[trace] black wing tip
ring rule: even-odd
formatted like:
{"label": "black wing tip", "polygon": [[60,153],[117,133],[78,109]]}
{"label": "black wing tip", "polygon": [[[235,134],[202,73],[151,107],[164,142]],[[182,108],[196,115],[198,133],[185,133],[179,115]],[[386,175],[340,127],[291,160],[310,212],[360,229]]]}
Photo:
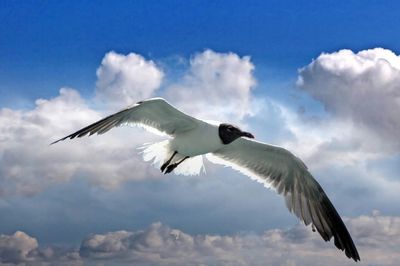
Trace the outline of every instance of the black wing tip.
{"label": "black wing tip", "polygon": [[346,256],[350,259],[352,259],[356,262],[360,261],[361,260],[357,250],[355,249],[350,251],[346,250],[345,252]]}
{"label": "black wing tip", "polygon": [[355,262],[361,261],[360,256],[359,258],[358,252],[356,255],[351,257]]}
{"label": "black wing tip", "polygon": [[340,250],[345,252],[346,257],[355,261],[355,262],[360,261],[360,256],[350,234],[347,229],[342,219],[324,192],[322,191],[324,195],[324,200],[321,202],[324,214],[328,223],[331,233],[330,235],[326,235],[324,228],[319,228],[313,223],[321,236],[326,241],[330,241],[333,236],[334,241],[334,245]]}
{"label": "black wing tip", "polygon": [[88,134],[88,132],[84,132],[84,133],[83,135],[81,131],[77,131],[79,132],[76,132],[72,134],[57,140],[49,144],[50,145],[52,145],[65,140],[69,139],[73,139],[77,137],[79,138],[84,136]]}
{"label": "black wing tip", "polygon": [[349,259],[353,259],[355,262],[360,261],[360,257],[356,248],[353,242],[351,242],[352,246],[350,248],[348,247],[341,247],[335,244],[337,248],[345,252],[345,254]]}
{"label": "black wing tip", "polygon": [[58,139],[60,140],[57,140],[53,142],[50,143],[49,146],[53,145],[61,141],[62,141],[62,139]]}
{"label": "black wing tip", "polygon": [[73,136],[69,135],[69,136],[59,139],[49,144],[49,146],[53,145],[57,143],[65,140],[69,138],[71,139],[75,138]]}
{"label": "black wing tip", "polygon": [[339,232],[339,230],[335,232],[334,237],[334,243],[336,247],[340,250],[345,252],[346,257],[350,258],[348,259],[353,259],[355,262],[360,261],[360,257],[356,247],[350,235],[345,227],[343,227],[344,231]]}
{"label": "black wing tip", "polygon": [[[346,229],[347,234],[343,235],[340,238],[337,233],[333,236],[334,240],[334,244],[336,248],[342,251],[344,251],[347,258],[352,259],[356,262],[361,260],[358,252],[352,239]],[[331,237],[326,238],[323,234],[324,232],[321,233],[317,228],[318,232],[327,243],[331,240]],[[347,241],[344,243],[340,241],[342,241]],[[314,229],[313,232],[315,232]],[[345,245],[347,246],[342,246]]]}
{"label": "black wing tip", "polygon": [[330,204],[330,208],[327,209],[330,210],[330,216],[332,220],[333,224],[333,231],[334,243],[337,248],[345,252],[345,254],[349,259],[353,259],[355,262],[360,261],[360,257],[356,247],[349,232],[348,231],[342,219],[333,206],[329,201],[328,207]]}
{"label": "black wing tip", "polygon": [[334,238],[334,243],[336,247],[340,250],[344,251],[346,256],[350,259],[353,259],[355,262],[360,261],[360,257],[356,247],[350,235],[345,227],[344,226],[345,232],[344,232],[339,233],[342,235],[335,235]]}
{"label": "black wing tip", "polygon": [[350,249],[346,249],[345,251],[346,255],[349,259],[353,259],[355,262],[360,261],[360,257],[358,252],[353,242],[352,243],[352,248]]}

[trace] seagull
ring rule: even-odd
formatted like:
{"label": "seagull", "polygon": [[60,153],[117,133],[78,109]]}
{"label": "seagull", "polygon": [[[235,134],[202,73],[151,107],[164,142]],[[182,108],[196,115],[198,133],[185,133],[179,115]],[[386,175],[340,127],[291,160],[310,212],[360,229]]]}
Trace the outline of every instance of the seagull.
{"label": "seagull", "polygon": [[[333,236],[335,246],[344,252],[347,257],[357,262],[360,258],[358,252],[348,231],[340,216],[322,188],[309,172],[307,166],[295,155],[283,148],[254,140],[253,134],[244,131],[234,125],[227,123],[218,123],[201,120],[185,114],[161,98],[152,98],[137,103],[130,107],[102,119],[50,144],[54,144],[67,139],[79,138],[87,135],[102,134],[115,127],[123,125],[138,125],[157,132],[169,135],[169,139],[147,146],[144,151],[145,161],[153,160],[158,162],[161,172],[165,174],[178,171],[180,165],[198,165],[199,157],[202,165],[202,155],[212,162],[230,167],[272,188],[284,197],[289,211],[293,213],[307,226],[311,224],[313,231],[317,230],[325,241],[330,241]],[[201,168],[197,167],[195,171],[199,173]]]}

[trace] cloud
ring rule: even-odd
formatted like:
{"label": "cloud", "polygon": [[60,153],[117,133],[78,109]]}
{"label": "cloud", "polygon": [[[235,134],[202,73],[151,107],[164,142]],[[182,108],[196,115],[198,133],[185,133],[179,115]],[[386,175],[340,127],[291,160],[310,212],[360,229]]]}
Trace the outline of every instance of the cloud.
{"label": "cloud", "polygon": [[37,239],[28,235],[24,232],[18,231],[11,235],[0,235],[0,261],[1,265],[55,265],[54,262],[58,265],[82,265],[82,262],[78,252],[69,249],[53,247],[40,248]]}
{"label": "cloud", "polygon": [[[360,139],[364,142],[373,142],[369,145],[374,149],[383,148],[391,152],[400,150],[400,120],[397,116],[400,112],[400,57],[389,50],[381,48],[375,48],[354,53],[349,50],[341,50],[330,54],[324,53],[308,65],[299,70],[298,86],[324,105],[325,109],[336,118],[353,123],[356,135],[367,135],[374,140]],[[362,131],[369,131],[363,134]]]}
{"label": "cloud", "polygon": [[13,235],[0,235],[0,262],[7,263],[17,263],[30,260],[29,255],[34,250],[38,247],[38,243],[36,239],[31,237],[25,233],[20,231],[16,231]]}
{"label": "cloud", "polygon": [[[123,96],[112,94],[123,87],[130,88],[128,98],[162,95],[191,114],[214,119],[250,123],[258,137],[270,134],[277,144],[282,144],[301,156],[313,169],[325,176],[331,175],[337,177],[327,181],[330,188],[334,187],[336,202],[344,201],[343,206],[354,205],[356,210],[365,205],[362,212],[369,211],[371,204],[365,204],[365,197],[375,201],[381,200],[383,206],[397,198],[399,183],[382,182],[382,175],[366,165],[373,160],[387,156],[396,149],[396,141],[391,134],[392,128],[383,122],[382,126],[389,137],[378,137],[381,129],[377,129],[354,109],[348,115],[340,108],[352,108],[350,101],[344,107],[321,96],[322,102],[328,106],[329,118],[313,118],[298,115],[286,106],[264,99],[256,102],[252,93],[256,82],[253,74],[254,66],[248,57],[241,57],[233,53],[218,53],[208,50],[194,56],[185,75],[163,90],[159,90],[163,73],[154,63],[134,54],[124,56],[112,52],[106,55],[98,71],[97,97],[104,100],[109,98],[112,108],[121,107],[128,104]],[[159,173],[141,161],[135,148],[142,143],[156,140],[149,134],[144,134],[138,129],[116,129],[105,135],[59,143],[54,146],[47,146],[50,142],[103,117],[102,108],[98,109],[88,106],[92,99],[83,99],[76,90],[63,88],[57,97],[37,100],[34,108],[29,110],[0,109],[0,196],[19,195],[31,196],[54,184],[80,178],[96,186],[114,188],[126,181],[160,177]],[[116,261],[121,263],[151,265],[161,263],[173,265],[181,263],[194,264],[263,265],[267,262],[276,265],[330,265],[354,265],[340,252],[335,250],[332,243],[323,244],[321,239],[300,226],[287,230],[275,229],[267,231],[262,235],[241,234],[228,236],[214,235],[194,235],[157,223],[142,231],[121,231],[90,235],[82,241],[80,251],[59,249],[55,247],[43,248],[31,246],[22,251],[3,249],[1,260],[29,262],[73,261],[79,264],[83,260],[89,262]],[[349,229],[359,245],[360,253],[365,264],[394,265],[398,258],[396,250],[399,222],[397,217],[375,215],[348,219]],[[151,70],[158,69],[161,75],[159,84],[141,86],[126,73],[127,64],[141,62]],[[323,76],[329,84],[333,74],[328,71],[318,79],[313,76],[324,72],[312,70],[311,64],[301,71],[299,84],[306,92],[309,85],[316,89],[316,80],[323,85]],[[350,90],[359,83],[341,82]],[[111,54],[120,58],[114,62],[105,60]],[[342,91],[331,89],[331,93],[346,95]],[[206,199],[214,194],[209,192],[202,194]],[[339,71],[339,79],[346,75]],[[353,80],[362,79],[354,74]],[[223,228],[216,229],[213,223],[214,233]],[[166,188],[164,183],[159,189]]]}
{"label": "cloud", "polygon": [[[46,247],[41,247],[36,239],[23,232],[18,231],[12,235],[0,235],[0,263],[26,263],[30,265],[46,265],[54,263],[59,263],[67,265],[97,264],[130,265],[210,265],[314,265],[354,265],[354,262],[350,260],[330,242],[324,242],[317,233],[311,231],[311,228],[299,224],[287,229],[270,229],[261,234],[254,234],[246,233],[231,235],[188,234],[178,229],[171,228],[158,222],[151,224],[146,230],[132,231],[115,231],[102,234],[92,234],[83,239],[79,248],[50,246]],[[360,253],[361,261],[356,265],[397,265],[399,259],[398,248],[400,244],[400,216],[383,216],[377,210],[370,215],[364,215],[357,217],[344,219]]]}
{"label": "cloud", "polygon": [[324,168],[337,165],[348,166],[357,166],[365,163],[370,160],[374,160],[393,155],[393,146],[389,143],[384,144],[385,140],[370,131],[356,126],[352,121],[339,119],[337,117],[325,118],[318,118],[303,116],[283,106],[279,106],[282,112],[282,116],[286,122],[285,126],[292,136],[281,140],[277,143],[283,146],[295,153],[313,169]]}
{"label": "cloud", "polygon": [[[131,263],[138,265],[273,265],[354,265],[352,261],[346,258],[342,252],[337,250],[332,243],[324,243],[317,233],[313,233],[310,228],[299,225],[286,230],[276,229],[265,231],[262,235],[242,234],[231,236],[209,235],[193,235],[187,234],[177,229],[172,229],[160,223],[154,223],[147,230],[134,232],[120,231],[91,235],[82,241],[80,249],[80,255],[87,260],[112,260],[116,263],[120,262]],[[358,265],[396,265],[399,259],[398,250],[400,231],[400,217],[383,216],[375,213],[371,216],[363,216],[345,220],[359,249],[362,260]]]}
{"label": "cloud", "polygon": [[168,87],[165,96],[172,102],[190,114],[199,116],[206,119],[227,120],[239,121],[246,116],[254,113],[252,91],[256,83],[253,73],[254,67],[248,56],[241,57],[234,53],[218,53],[211,50],[207,50],[197,54],[190,60],[190,66],[183,78],[176,83]]}
{"label": "cloud", "polygon": [[[140,130],[118,129],[101,136],[58,143],[48,147],[48,143],[75,131],[105,116],[101,111],[88,105],[92,99],[83,99],[75,89],[62,88],[59,95],[50,99],[37,99],[34,109],[28,110],[8,109],[4,108],[0,110],[0,196],[20,195],[31,196],[54,184],[68,181],[74,178],[83,178],[93,184],[108,188],[114,188],[126,180],[137,180],[159,176],[156,170],[143,163],[136,148],[146,142],[152,142],[160,139]],[[166,89],[166,94],[180,106],[186,106],[192,114],[207,114],[214,118],[230,116],[240,119],[250,112],[251,90],[255,83],[252,73],[254,67],[248,57],[240,57],[234,53],[222,54],[208,50],[194,56],[187,74],[173,86]],[[110,52],[105,55],[97,72],[97,79],[96,97],[107,103],[108,107],[121,109],[128,104],[156,95],[164,74],[152,61],[145,60],[142,56],[132,53],[125,55]],[[217,115],[221,110],[225,110],[221,116]]]}
{"label": "cloud", "polygon": [[[380,138],[371,130],[366,130],[338,114],[328,119],[310,119],[295,112],[283,105],[265,98],[255,101],[252,92],[256,82],[253,74],[254,66],[248,57],[241,57],[233,53],[217,53],[210,50],[194,55],[185,74],[170,86],[161,91],[155,89],[151,92],[168,97],[175,104],[187,110],[191,114],[221,120],[236,121],[249,124],[259,139],[273,139],[275,144],[282,145],[300,156],[310,167],[314,171],[319,171],[340,173],[339,166],[355,168],[341,173],[358,173],[359,184],[369,183],[376,184],[375,189],[398,188],[392,184],[397,181],[381,182],[381,178],[387,176],[376,172],[367,171],[366,165],[369,161],[386,159],[388,149],[383,149],[382,142],[393,143],[385,138]],[[143,143],[160,139],[137,129],[121,128],[100,136],[63,142],[49,147],[48,143],[101,118],[104,114],[88,105],[89,99],[83,99],[75,89],[60,89],[60,95],[54,98],[37,100],[35,108],[28,110],[0,109],[0,196],[19,195],[33,195],[54,184],[66,182],[75,178],[81,178],[96,186],[107,188],[115,188],[128,180],[142,180],[148,178],[161,177],[157,170],[142,161],[136,148]],[[125,56],[110,52],[104,57],[103,62],[98,71],[100,81],[109,72],[125,71],[125,63],[142,61],[143,65],[155,65],[134,54]],[[317,60],[300,72],[300,77],[307,76],[302,82],[306,88],[319,72],[310,72]],[[139,95],[143,87],[135,87],[135,82],[125,78],[122,83],[132,89],[132,93]],[[346,181],[339,177],[334,180]],[[218,113],[221,108],[225,113]]]}
{"label": "cloud", "polygon": [[96,96],[105,104],[113,108],[120,109],[144,99],[154,96],[155,92],[159,89],[164,75],[163,71],[151,60],[147,60],[139,54],[131,53],[124,55],[111,51],[104,56],[100,66],[97,70]]}
{"label": "cloud", "polygon": [[120,130],[114,130],[113,134],[108,134],[94,138],[70,141],[49,146],[50,142],[101,118],[100,113],[88,107],[76,90],[64,88],[60,90],[60,95],[49,100],[41,99],[37,100],[35,108],[31,110],[0,109],[0,196],[17,195],[33,195],[45,188],[54,184],[81,177],[96,185],[111,188],[126,180],[151,178],[152,174],[136,155],[138,152],[135,147],[142,141],[151,140],[151,136],[148,138],[144,137],[139,141],[135,136],[141,135],[141,131],[131,132]]}
{"label": "cloud", "polygon": [[292,135],[284,139],[277,140],[276,144],[281,145],[298,155],[309,166],[310,170],[323,178],[331,175],[334,179],[325,179],[325,183],[335,184],[336,189],[345,188],[338,182],[347,182],[347,178],[351,178],[351,185],[363,190],[367,189],[371,198],[379,199],[374,194],[383,191],[391,195],[400,185],[395,171],[385,171],[383,167],[377,166],[375,162],[384,162],[392,159],[400,151],[399,132],[400,124],[396,114],[400,111],[399,98],[400,86],[399,57],[389,50],[378,48],[353,53],[349,50],[342,50],[328,54],[322,54],[308,65],[300,69],[297,84],[302,91],[309,94],[316,100],[323,104],[327,113],[310,115],[307,111],[299,113],[288,106],[277,103],[283,118],[286,122],[284,126]]}

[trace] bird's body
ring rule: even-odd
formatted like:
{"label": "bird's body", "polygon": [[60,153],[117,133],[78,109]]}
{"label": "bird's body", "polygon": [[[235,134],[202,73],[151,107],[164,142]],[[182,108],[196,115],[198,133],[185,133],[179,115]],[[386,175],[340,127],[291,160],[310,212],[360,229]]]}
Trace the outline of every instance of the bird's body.
{"label": "bird's body", "polygon": [[[178,110],[161,98],[155,98],[139,102],[131,107],[109,116],[74,133],[52,143],[67,139],[95,134],[102,134],[114,127],[126,124],[136,124],[165,133],[173,138],[144,147],[143,154],[145,161],[152,161],[159,166],[162,172],[169,173],[173,171],[177,173],[198,174],[203,167],[202,160],[203,154],[212,162],[229,166],[274,189],[280,194],[284,196],[288,209],[307,225],[312,224],[326,242],[333,238],[336,247],[345,251],[346,256],[356,261],[360,260],[357,250],[342,220],[322,188],[312,176],[303,162],[290,152],[283,148],[252,140],[254,136],[250,133],[241,130],[235,126],[223,123],[210,123],[190,116]],[[186,166],[190,165],[187,171],[180,171]]]}
{"label": "bird's body", "polygon": [[198,124],[199,125],[192,130],[179,133],[177,133],[174,138],[170,142],[170,147],[171,151],[177,151],[180,155],[192,157],[209,153],[209,152],[213,152],[223,147],[224,145],[218,136],[218,126],[199,120]]}

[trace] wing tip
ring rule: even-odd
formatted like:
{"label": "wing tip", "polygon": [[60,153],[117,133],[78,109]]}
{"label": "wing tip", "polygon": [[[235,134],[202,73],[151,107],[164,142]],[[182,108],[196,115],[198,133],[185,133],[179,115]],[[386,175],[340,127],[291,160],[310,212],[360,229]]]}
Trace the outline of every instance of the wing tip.
{"label": "wing tip", "polygon": [[351,250],[345,249],[344,252],[345,250],[345,254],[349,259],[353,259],[355,262],[360,261],[361,261],[360,257],[356,248],[355,248]]}
{"label": "wing tip", "polygon": [[72,138],[70,134],[69,136],[67,136],[63,138],[57,140],[50,143],[49,146],[53,145],[57,143],[65,140],[69,138],[72,139],[73,137]]}
{"label": "wing tip", "polygon": [[355,262],[360,261],[360,257],[356,247],[355,246],[351,238],[350,239],[349,244],[350,242],[350,247],[347,247],[343,248],[345,252],[345,254],[349,259],[353,259]]}
{"label": "wing tip", "polygon": [[60,139],[55,141],[54,141],[49,144],[49,146],[53,145],[63,140]]}
{"label": "wing tip", "polygon": [[328,199],[327,206],[327,210],[330,210],[328,215],[331,219],[334,241],[335,246],[339,249],[345,252],[345,254],[349,259],[353,259],[355,262],[360,261],[360,257],[357,249],[352,238],[343,221],[330,201]]}
{"label": "wing tip", "polygon": [[[88,134],[88,132],[85,132],[78,134],[80,131],[78,131],[72,134],[57,140],[49,144],[49,146],[65,140],[68,139],[73,139],[77,137],[79,138],[84,136]],[[91,133],[89,136],[92,135]],[[97,134],[99,134],[98,132]]]}

